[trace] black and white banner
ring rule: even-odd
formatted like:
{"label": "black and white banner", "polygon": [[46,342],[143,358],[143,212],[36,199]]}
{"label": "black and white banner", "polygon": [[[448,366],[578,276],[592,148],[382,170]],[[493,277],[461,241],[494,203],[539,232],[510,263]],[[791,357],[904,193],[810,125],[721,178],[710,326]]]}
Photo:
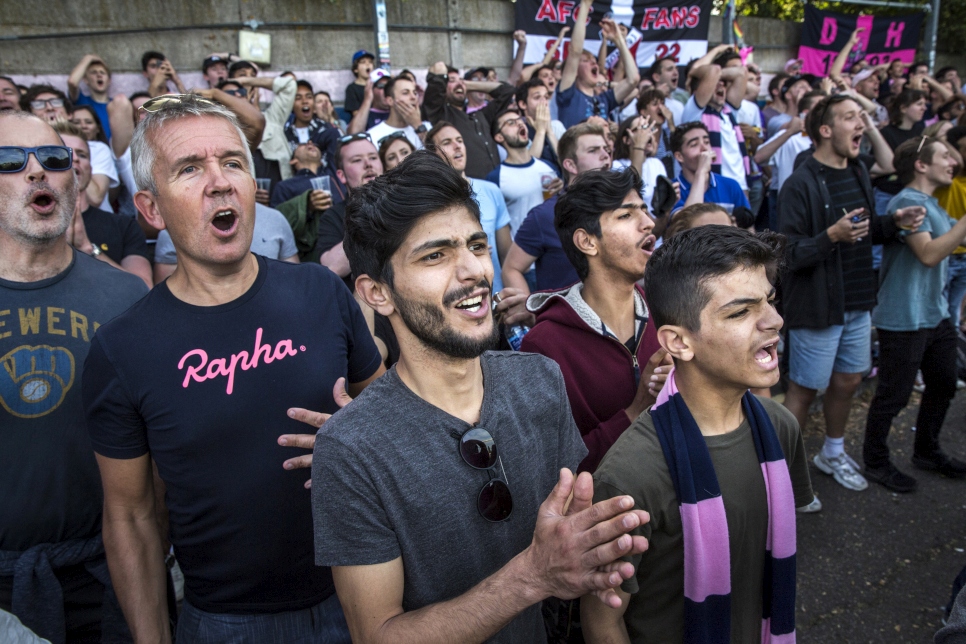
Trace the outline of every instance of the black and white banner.
{"label": "black and white banner", "polygon": [[[708,34],[712,4],[711,0],[697,0],[689,5],[667,0],[595,0],[587,29],[585,48],[596,54],[601,46],[599,20],[607,16],[628,27],[627,43],[640,68],[650,66],[656,58],[671,56],[680,65],[686,65],[689,61],[707,54]],[[524,63],[530,64],[540,62],[563,27],[568,25],[573,31],[574,17],[579,7],[579,0],[516,0],[516,28],[527,32],[527,47]],[[555,56],[563,60],[568,53],[570,40],[569,33]],[[618,55],[614,50],[608,60],[608,68],[616,64]]]}

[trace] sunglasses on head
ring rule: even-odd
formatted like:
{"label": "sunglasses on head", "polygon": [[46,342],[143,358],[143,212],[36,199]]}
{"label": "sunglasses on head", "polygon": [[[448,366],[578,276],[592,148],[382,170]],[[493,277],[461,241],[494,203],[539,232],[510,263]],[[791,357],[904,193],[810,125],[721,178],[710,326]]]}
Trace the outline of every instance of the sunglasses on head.
{"label": "sunglasses on head", "polygon": [[19,147],[15,146],[1,146],[0,151],[0,173],[14,173],[22,171],[27,165],[29,154],[33,153],[43,168],[49,171],[61,172],[71,169],[73,160],[72,149],[64,146]]}
{"label": "sunglasses on head", "polygon": [[354,141],[365,140],[369,140],[371,143],[371,137],[368,132],[358,132],[360,133],[351,134],[341,137],[338,141],[340,145],[344,145],[350,143]]}
{"label": "sunglasses on head", "polygon": [[[508,519],[513,509],[512,498],[494,440],[488,430],[475,426],[460,436],[459,452],[465,463],[475,469],[487,471],[490,479],[480,490],[477,500],[477,510],[483,518],[492,522],[499,522]],[[493,470],[498,465],[503,478],[494,477]]]}
{"label": "sunglasses on head", "polygon": [[153,98],[145,102],[139,109],[150,113],[154,113],[170,106],[184,103],[186,98],[191,97],[192,100],[202,104],[215,105],[215,103],[195,94],[168,94]]}
{"label": "sunglasses on head", "polygon": [[391,133],[383,138],[381,142],[385,142],[400,139],[404,139],[409,140],[405,132],[405,131],[400,130]]}

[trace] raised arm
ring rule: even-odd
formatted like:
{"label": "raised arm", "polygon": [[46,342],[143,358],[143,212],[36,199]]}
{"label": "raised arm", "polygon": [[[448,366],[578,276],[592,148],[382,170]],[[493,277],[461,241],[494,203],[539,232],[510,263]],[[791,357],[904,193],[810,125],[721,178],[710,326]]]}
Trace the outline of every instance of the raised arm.
{"label": "raised arm", "polygon": [[261,141],[265,126],[265,117],[258,108],[254,106],[245,99],[227,93],[219,89],[193,89],[192,93],[198,94],[210,100],[214,100],[231,110],[236,116],[241,124],[249,144],[253,149],[257,147]]}
{"label": "raised arm", "polygon": [[[559,481],[540,508],[531,545],[492,575],[458,597],[408,612],[402,609],[405,573],[401,558],[376,565],[333,567],[333,577],[353,641],[375,644],[426,644],[458,642],[470,644],[484,641],[494,635],[522,611],[548,597],[574,598],[593,592],[614,608],[620,600],[613,589],[633,574],[633,564],[621,561],[604,573],[601,569],[622,556],[644,551],[647,539],[639,536],[623,536],[649,520],[646,512],[633,509],[633,498],[625,496],[612,498],[592,506],[593,486],[591,475],[584,473],[577,480],[569,470],[561,470]],[[568,510],[567,503],[572,491],[574,496]]]}
{"label": "raised arm", "polygon": [[556,40],[551,45],[541,62],[524,67],[517,85],[520,85],[530,80],[530,79],[537,70],[554,60],[556,53],[566,34],[570,28],[565,25],[561,30]]}
{"label": "raised arm", "polygon": [[620,54],[620,59],[626,76],[613,86],[615,98],[620,103],[636,89],[640,78],[636,62],[628,48],[626,42],[615,22],[607,19],[601,21],[601,27],[606,37],[614,42]]}
{"label": "raised arm", "polygon": [[79,97],[80,93],[80,84],[90,64],[97,62],[104,64],[98,56],[91,54],[86,54],[72,70],[67,80],[69,97],[72,101],[76,101]]}
{"label": "raised arm", "polygon": [[167,643],[171,642],[171,635],[169,631],[164,556],[158,528],[151,459],[148,454],[132,459],[113,459],[97,454],[104,494],[103,537],[107,560],[114,589],[135,641]]}
{"label": "raised arm", "polygon": [[512,85],[517,86],[521,84],[521,78],[527,46],[527,41],[526,32],[522,30],[516,30],[513,34],[513,39],[518,45],[516,54],[512,63],[507,81]]}
{"label": "raised arm", "polygon": [[836,57],[829,71],[829,77],[838,84],[842,80],[841,73],[850,53],[858,42],[859,38],[859,34],[863,32],[864,28],[858,27],[852,33],[849,39],[842,49]]}
{"label": "raised arm", "polygon": [[587,19],[593,4],[593,0],[581,0],[576,16],[568,54],[562,71],[562,75],[556,91],[561,92],[568,90],[575,82],[582,53],[584,48]]}
{"label": "raised arm", "polygon": [[697,87],[692,82],[693,92],[693,97],[697,106],[703,109],[707,105],[715,91],[722,73],[721,66],[710,64],[697,68],[692,68],[691,74],[692,78],[697,79]]}
{"label": "raised arm", "polygon": [[115,157],[121,157],[129,147],[134,131],[134,115],[133,106],[128,98],[122,92],[113,97],[107,107],[111,134],[111,144]]}
{"label": "raised arm", "polygon": [[755,162],[760,165],[766,164],[770,159],[787,140],[803,131],[805,125],[798,116],[794,116],[786,125],[781,133],[771,138],[766,142],[759,146],[754,156]]}
{"label": "raised arm", "polygon": [[871,144],[873,154],[875,159],[875,164],[869,170],[871,175],[876,176],[889,175],[895,172],[893,163],[894,157],[894,152],[875,125],[870,113],[863,111],[861,114],[866,125],[866,129],[865,133],[868,137]]}
{"label": "raised arm", "polygon": [[739,109],[746,93],[747,83],[747,68],[743,66],[732,67],[721,70],[720,80],[731,81],[726,94],[726,102],[735,109]]}

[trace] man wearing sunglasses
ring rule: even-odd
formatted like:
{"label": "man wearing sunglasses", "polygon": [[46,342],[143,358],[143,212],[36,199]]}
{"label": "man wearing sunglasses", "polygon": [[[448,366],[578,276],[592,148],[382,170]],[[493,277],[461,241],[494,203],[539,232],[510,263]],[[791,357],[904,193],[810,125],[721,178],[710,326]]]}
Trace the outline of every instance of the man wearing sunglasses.
{"label": "man wearing sunglasses", "polygon": [[110,641],[125,629],[118,608],[102,610],[106,587],[110,584],[101,537],[102,492],[85,425],[81,391],[81,370],[96,328],[115,317],[148,292],[144,282],[71,247],[67,239],[78,192],[71,150],[44,120],[27,112],[0,112],[0,357],[0,475],[0,596],[0,609],[15,612],[23,623],[44,638],[55,641]]}
{"label": "man wearing sunglasses", "polygon": [[313,463],[316,564],[333,566],[333,577],[355,642],[545,642],[539,602],[551,596],[570,598],[593,592],[614,607],[614,589],[630,572],[628,564],[610,565],[619,557],[643,551],[647,544],[626,534],[647,521],[646,513],[626,511],[633,501],[627,496],[590,508],[591,476],[585,473],[575,482],[572,471],[587,452],[572,420],[560,371],[550,359],[528,354],[491,352],[499,333],[490,307],[494,269],[472,189],[459,173],[432,152],[417,151],[395,169],[356,192],[348,203],[345,244],[360,296],[379,313],[388,316],[400,346],[400,359],[384,377],[324,424],[317,437]]}
{"label": "man wearing sunglasses", "polygon": [[168,230],[179,257],[176,271],[130,311],[98,331],[84,371],[88,426],[104,484],[105,532],[114,585],[138,641],[169,642],[162,548],[157,534],[152,463],[164,484],[171,539],[185,579],[185,600],[178,624],[178,642],[349,642],[329,570],[313,566],[312,521],[305,473],[295,470],[288,435],[279,437],[280,431],[300,431],[301,408],[335,412],[334,387],[344,379],[353,396],[385,369],[358,306],[338,278],[319,265],[299,265],[267,259],[250,253],[255,222],[255,184],[248,147],[232,112],[195,95],[156,97],[142,106],[147,113],[132,141],[133,168],[140,190],[134,198],[140,212],[153,227]]}

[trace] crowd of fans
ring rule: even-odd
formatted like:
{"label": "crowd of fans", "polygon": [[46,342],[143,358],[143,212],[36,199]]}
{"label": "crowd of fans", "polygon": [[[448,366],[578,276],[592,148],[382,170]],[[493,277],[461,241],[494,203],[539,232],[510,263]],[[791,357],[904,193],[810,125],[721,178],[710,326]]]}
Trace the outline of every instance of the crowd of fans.
{"label": "crowd of fans", "polygon": [[[602,47],[596,56],[584,49],[590,0],[580,0],[566,58],[557,59],[566,28],[539,64],[524,66],[525,34],[506,81],[484,66],[463,72],[441,61],[430,67],[423,87],[412,72],[376,69],[373,53],[356,51],[343,106],[291,71],[268,77],[253,63],[217,52],[201,63],[207,88],[187,88],[164,53],[150,51],[141,60],[147,91],[112,95],[108,63],[94,54],[81,58],[63,88],[0,79],[0,413],[3,420],[0,519],[0,639],[65,641],[294,642],[619,642],[794,641],[796,514],[822,511],[807,465],[857,493],[872,481],[896,493],[914,493],[918,482],[889,455],[889,427],[915,391],[921,391],[911,466],[936,475],[964,479],[966,464],[941,450],[940,431],[960,381],[956,360],[966,283],[966,91],[956,69],[851,60],[858,30],[822,79],[803,73],[796,59],[768,81],[729,44],[689,62],[663,58],[639,70],[619,24],[601,18]],[[865,378],[877,378],[859,462],[844,450],[853,395]],[[819,452],[807,456],[800,430],[821,391],[826,437]],[[961,598],[936,641],[951,642],[966,633],[966,606]]]}

